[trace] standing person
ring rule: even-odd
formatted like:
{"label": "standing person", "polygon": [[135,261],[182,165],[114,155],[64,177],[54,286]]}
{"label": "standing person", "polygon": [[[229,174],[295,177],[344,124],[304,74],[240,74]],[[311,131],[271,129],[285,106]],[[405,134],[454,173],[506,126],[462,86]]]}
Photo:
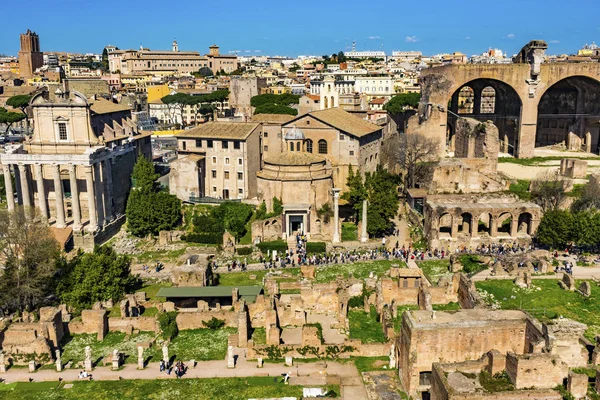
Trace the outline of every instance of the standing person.
{"label": "standing person", "polygon": [[159,368],[160,372],[164,372],[165,370],[165,365],[164,360],[161,360],[159,366]]}

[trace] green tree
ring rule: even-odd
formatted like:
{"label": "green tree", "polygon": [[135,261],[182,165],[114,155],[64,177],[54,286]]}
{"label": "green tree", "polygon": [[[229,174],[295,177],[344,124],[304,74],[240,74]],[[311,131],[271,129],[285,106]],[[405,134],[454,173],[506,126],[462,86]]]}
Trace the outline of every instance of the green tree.
{"label": "green tree", "polygon": [[215,219],[220,220],[224,222],[224,228],[228,231],[238,240],[246,234],[246,225],[252,216],[253,210],[251,206],[245,203],[229,202],[224,202],[212,210],[212,214]]}
{"label": "green tree", "polygon": [[282,202],[279,198],[275,197],[273,197],[272,202],[273,209],[272,214],[275,216],[279,216],[283,214],[283,206]]}
{"label": "green tree", "polygon": [[0,309],[11,312],[15,311],[32,310],[40,306],[48,296],[54,293],[55,278],[57,270],[57,260],[60,254],[59,245],[51,231],[34,209],[26,209],[18,206],[15,211],[10,213],[6,210],[0,210],[0,256],[4,268],[0,272]]}
{"label": "green tree", "polygon": [[266,203],[264,200],[262,202],[256,210],[255,213],[255,219],[258,220],[265,219],[267,214],[267,210]]}
{"label": "green tree", "polygon": [[557,172],[545,172],[538,175],[531,185],[531,192],[533,201],[539,205],[544,212],[558,208],[566,197],[566,192],[569,186],[569,182],[561,177]]}
{"label": "green tree", "polygon": [[282,94],[264,94],[251,97],[251,107],[257,107],[267,105],[273,105],[288,106],[292,104],[299,104],[300,96],[289,93]]}
{"label": "green tree", "polygon": [[287,106],[282,105],[270,104],[267,104],[256,107],[254,113],[255,115],[262,114],[279,114],[296,116],[298,114],[298,110]]}
{"label": "green tree", "polygon": [[198,71],[193,73],[194,76],[199,77],[208,77],[213,76],[213,74],[212,70],[208,67],[204,66],[205,67],[201,67]]}
{"label": "green tree", "polygon": [[177,111],[180,113],[178,114],[182,116],[182,124],[183,120],[184,108],[193,101],[190,95],[183,93],[177,93],[165,96],[161,98],[161,102],[167,105],[168,111],[171,119],[171,123],[175,123],[176,119]]}
{"label": "green tree", "polygon": [[417,109],[420,101],[421,95],[420,93],[402,93],[394,96],[384,105],[384,109],[391,114],[399,114],[411,109]]}
{"label": "green tree", "polygon": [[106,48],[106,47],[103,49],[101,61],[102,63],[102,68],[104,71],[108,71],[109,69],[108,52]]}
{"label": "green tree", "polygon": [[6,124],[5,134],[8,134],[10,127],[13,123],[18,122],[26,118],[26,115],[18,112],[10,112],[4,108],[0,107],[0,124]]}
{"label": "green tree", "polygon": [[574,222],[573,214],[564,210],[553,209],[544,213],[537,230],[536,235],[537,241],[542,244],[554,248],[564,248],[572,241],[573,237],[572,232],[573,232]]}
{"label": "green tree", "polygon": [[586,247],[590,247],[597,246],[600,241],[600,213],[593,211],[583,211],[573,214],[572,219],[573,228],[571,240],[579,246]]}
{"label": "green tree", "polygon": [[129,196],[126,209],[127,224],[128,228],[133,235],[140,237],[150,234],[155,235],[162,230],[171,230],[178,226],[181,220],[181,201],[175,196],[162,191],[159,191],[155,181],[160,175],[155,172],[153,163],[144,157],[140,157],[134,167],[132,178],[134,182],[134,187]]}
{"label": "green tree", "polygon": [[25,117],[27,128],[29,132],[30,123],[26,110],[31,100],[32,96],[28,95],[17,95],[11,97],[7,99],[6,104],[11,107],[20,109]]}
{"label": "green tree", "polygon": [[354,173],[352,166],[350,164],[348,172],[347,184],[348,190],[341,195],[342,199],[346,200],[352,207],[355,214],[355,219],[357,223],[360,219],[362,214],[362,210],[363,202],[367,197],[367,191],[365,186],[363,182],[363,178],[359,172]]}
{"label": "green tree", "polygon": [[96,246],[92,253],[80,253],[70,261],[62,260],[65,267],[64,275],[57,287],[57,294],[61,301],[81,310],[90,307],[94,302],[103,301],[110,299],[119,300],[136,283],[136,278],[131,274],[129,257],[117,254],[110,246]]}
{"label": "green tree", "polygon": [[399,180],[397,176],[390,173],[385,170],[379,165],[377,169],[374,173],[366,175],[365,183],[368,195],[369,204],[367,214],[367,230],[370,235],[380,235],[392,227],[392,219],[397,215],[399,203],[398,192],[398,188]]}
{"label": "green tree", "polygon": [[397,156],[399,164],[404,172],[404,189],[407,190],[414,187],[426,179],[423,179],[428,169],[427,167],[428,163],[437,157],[439,146],[438,141],[434,138],[430,138],[418,133],[411,134],[401,134],[399,137],[400,141],[400,145],[396,147]]}

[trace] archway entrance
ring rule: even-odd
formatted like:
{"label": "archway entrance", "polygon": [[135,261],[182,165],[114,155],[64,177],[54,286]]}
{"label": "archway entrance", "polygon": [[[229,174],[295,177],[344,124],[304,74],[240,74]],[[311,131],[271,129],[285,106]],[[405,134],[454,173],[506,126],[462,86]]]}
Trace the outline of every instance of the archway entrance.
{"label": "archway entrance", "polygon": [[491,120],[499,130],[500,151],[514,154],[517,143],[520,123],[522,103],[518,94],[511,86],[498,80],[481,78],[466,83],[453,94],[450,100],[448,118],[448,143],[452,143],[451,136],[455,133],[456,122],[459,117],[453,114],[476,119],[483,122]]}
{"label": "archway entrance", "polygon": [[[538,104],[538,114],[535,147],[556,146],[574,151],[589,150],[594,153],[598,153],[600,129],[600,82],[591,78],[579,76],[574,76],[559,81],[546,90]],[[585,142],[587,137],[590,141],[589,145]],[[569,133],[574,134],[569,141]]]}

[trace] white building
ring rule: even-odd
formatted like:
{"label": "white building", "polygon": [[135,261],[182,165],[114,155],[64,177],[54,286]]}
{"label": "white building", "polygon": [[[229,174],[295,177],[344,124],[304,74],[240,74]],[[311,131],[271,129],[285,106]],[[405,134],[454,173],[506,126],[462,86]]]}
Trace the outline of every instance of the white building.
{"label": "white building", "polygon": [[401,62],[411,62],[422,57],[422,53],[419,51],[393,51],[392,54],[392,58],[394,61]]}
{"label": "white building", "polygon": [[366,59],[371,58],[380,58],[384,60],[384,62],[387,58],[386,52],[382,51],[351,51],[347,52],[344,52],[344,55],[348,58]]}
{"label": "white building", "polygon": [[358,77],[355,79],[354,86],[356,92],[366,94],[368,98],[375,97],[384,97],[388,98],[394,95],[394,85],[393,78],[388,76],[380,76],[376,77]]}

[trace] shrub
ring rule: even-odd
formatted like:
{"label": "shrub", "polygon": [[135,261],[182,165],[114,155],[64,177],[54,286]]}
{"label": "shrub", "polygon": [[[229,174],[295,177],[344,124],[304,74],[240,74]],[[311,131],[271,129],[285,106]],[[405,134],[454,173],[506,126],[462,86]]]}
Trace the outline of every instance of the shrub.
{"label": "shrub", "polygon": [[225,326],[225,321],[214,317],[211,318],[211,319],[207,321],[203,321],[203,325],[208,328],[214,330],[220,329],[221,328]]}
{"label": "shrub", "polygon": [[251,255],[252,253],[252,248],[250,247],[239,247],[241,248],[236,248],[236,253],[239,255]]}
{"label": "shrub", "polygon": [[189,233],[185,235],[182,235],[181,239],[184,241],[194,243],[210,244],[221,245],[223,238],[223,234],[213,233]]}
{"label": "shrub", "polygon": [[282,240],[278,240],[274,241],[261,242],[256,246],[264,253],[265,253],[270,250],[271,251],[275,250],[278,252],[285,252],[288,248],[288,246],[286,242]]}
{"label": "shrub", "polygon": [[364,300],[363,296],[353,296],[355,297],[351,297],[348,301],[348,308],[362,308],[364,305]]}
{"label": "shrub", "polygon": [[177,312],[173,311],[174,312],[167,312],[161,313],[158,317],[159,326],[162,333],[163,338],[167,340],[171,340],[175,338],[178,334],[178,327],[176,322]]}
{"label": "shrub", "polygon": [[356,241],[358,237],[357,226],[353,223],[342,223],[342,233],[341,237],[342,241]]}
{"label": "shrub", "polygon": [[307,253],[325,253],[326,251],[326,243],[322,242],[307,242],[306,245],[306,249]]}

